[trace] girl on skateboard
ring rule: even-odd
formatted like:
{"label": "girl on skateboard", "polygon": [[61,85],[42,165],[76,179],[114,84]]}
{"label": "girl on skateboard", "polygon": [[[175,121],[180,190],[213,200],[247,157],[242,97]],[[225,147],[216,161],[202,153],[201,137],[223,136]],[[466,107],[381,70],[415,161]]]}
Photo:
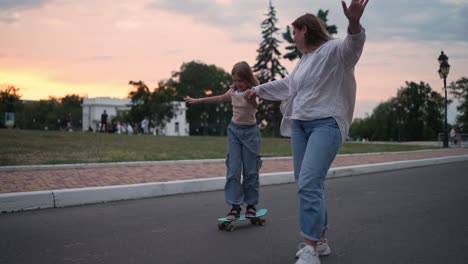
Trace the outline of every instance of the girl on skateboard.
{"label": "girl on skateboard", "polygon": [[[241,207],[242,204],[247,204],[245,217],[256,217],[256,208],[259,198],[259,169],[261,168],[260,143],[260,133],[255,114],[256,115],[258,103],[257,99],[248,101],[245,98],[245,91],[259,84],[258,80],[254,76],[250,66],[245,62],[239,62],[234,65],[231,72],[233,80],[233,85],[225,94],[200,98],[192,98],[187,96],[183,99],[190,104],[209,103],[219,103],[232,102],[233,115],[230,123],[227,128],[228,150],[226,161],[227,170],[225,188],[224,186],[225,201],[231,208],[227,216],[228,219],[235,220],[240,217]],[[241,183],[241,171],[243,178]]]}

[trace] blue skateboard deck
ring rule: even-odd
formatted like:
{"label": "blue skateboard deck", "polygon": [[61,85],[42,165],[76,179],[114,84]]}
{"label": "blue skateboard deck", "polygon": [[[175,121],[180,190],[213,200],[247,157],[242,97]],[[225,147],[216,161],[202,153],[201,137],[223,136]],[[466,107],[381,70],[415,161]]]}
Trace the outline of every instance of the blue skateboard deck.
{"label": "blue skateboard deck", "polygon": [[245,217],[245,215],[241,215],[238,219],[232,220],[225,218],[227,217],[219,218],[218,221],[218,228],[221,230],[225,230],[230,232],[234,231],[234,225],[231,223],[236,222],[250,220],[251,224],[262,226],[266,223],[266,219],[260,218],[265,215],[266,215],[267,211],[267,209],[259,209],[256,213],[256,217]]}

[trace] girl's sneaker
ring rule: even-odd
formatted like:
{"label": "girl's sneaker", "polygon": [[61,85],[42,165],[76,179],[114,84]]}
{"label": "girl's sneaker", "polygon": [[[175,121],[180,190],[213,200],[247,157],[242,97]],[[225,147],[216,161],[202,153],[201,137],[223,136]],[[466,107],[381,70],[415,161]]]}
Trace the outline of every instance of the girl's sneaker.
{"label": "girl's sneaker", "polygon": [[[317,251],[319,256],[326,256],[330,255],[331,251],[331,250],[327,242],[327,240],[321,240],[317,242]],[[300,243],[299,246],[299,250],[296,254],[296,258],[299,258],[303,251],[306,245],[305,243]]]}

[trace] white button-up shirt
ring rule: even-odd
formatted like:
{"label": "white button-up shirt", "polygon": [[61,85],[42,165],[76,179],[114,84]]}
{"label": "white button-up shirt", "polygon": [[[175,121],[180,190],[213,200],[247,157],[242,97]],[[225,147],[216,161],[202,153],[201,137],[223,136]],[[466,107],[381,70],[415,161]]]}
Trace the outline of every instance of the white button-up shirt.
{"label": "white button-up shirt", "polygon": [[354,110],[356,93],[356,83],[354,75],[354,68],[361,55],[365,40],[365,30],[361,27],[361,32],[353,35],[349,34],[342,40],[337,39],[328,41],[313,52],[304,55],[298,63],[290,75],[282,79],[263,84],[255,87],[255,92],[260,98],[277,101],[282,100],[281,111],[283,115],[281,126],[281,135],[286,136],[291,136],[291,119],[312,121],[313,120],[331,117],[335,119],[340,129],[343,143],[346,139],[352,120]]}

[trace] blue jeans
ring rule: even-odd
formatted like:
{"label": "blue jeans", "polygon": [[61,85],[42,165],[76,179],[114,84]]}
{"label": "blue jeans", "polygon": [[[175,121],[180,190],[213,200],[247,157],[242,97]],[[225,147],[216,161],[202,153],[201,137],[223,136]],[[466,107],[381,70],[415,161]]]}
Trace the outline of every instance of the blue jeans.
{"label": "blue jeans", "polygon": [[[260,132],[257,125],[238,125],[231,123],[228,127],[227,131],[228,139],[228,152],[226,162],[227,171],[225,189],[225,200],[228,205],[241,205],[245,203],[249,205],[254,205],[258,204],[259,194],[259,170],[262,164],[260,156]],[[241,183],[241,170],[243,178]]]}
{"label": "blue jeans", "polygon": [[298,190],[299,202],[299,214],[301,234],[304,238],[313,241],[319,241],[323,230],[327,229],[328,221],[325,200],[325,190],[324,186],[325,180],[328,170],[337,154],[342,143],[342,139],[340,131],[336,121],[332,118],[327,118],[310,121],[293,120],[292,127],[291,141],[293,154],[294,170],[294,175]]}

